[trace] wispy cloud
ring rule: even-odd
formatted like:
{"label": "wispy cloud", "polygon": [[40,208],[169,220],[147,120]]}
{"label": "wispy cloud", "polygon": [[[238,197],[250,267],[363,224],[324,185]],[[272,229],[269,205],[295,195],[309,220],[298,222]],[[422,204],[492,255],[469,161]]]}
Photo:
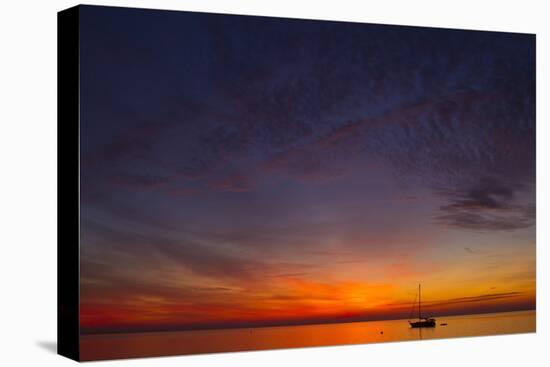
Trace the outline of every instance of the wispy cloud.
{"label": "wispy cloud", "polygon": [[436,223],[458,228],[477,230],[512,230],[524,228],[534,225],[535,221],[534,203],[518,201],[517,193],[522,190],[522,186],[514,185],[488,177],[482,179],[473,186],[465,189],[439,191],[439,194],[450,202],[439,209],[443,212],[435,217]]}
{"label": "wispy cloud", "polygon": [[214,190],[225,192],[243,192],[250,191],[254,186],[254,181],[251,176],[243,173],[233,173],[224,176],[216,180],[211,181],[208,183],[208,187]]}

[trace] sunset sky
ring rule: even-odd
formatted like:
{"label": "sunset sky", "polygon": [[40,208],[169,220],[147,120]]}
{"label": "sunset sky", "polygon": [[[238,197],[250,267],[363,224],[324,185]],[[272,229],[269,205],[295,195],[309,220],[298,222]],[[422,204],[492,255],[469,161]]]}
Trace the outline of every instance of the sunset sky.
{"label": "sunset sky", "polygon": [[421,281],[425,311],[432,316],[535,308],[535,37],[531,35],[191,13],[80,7],[81,165],[80,321],[82,333],[276,325],[302,323],[407,318]]}

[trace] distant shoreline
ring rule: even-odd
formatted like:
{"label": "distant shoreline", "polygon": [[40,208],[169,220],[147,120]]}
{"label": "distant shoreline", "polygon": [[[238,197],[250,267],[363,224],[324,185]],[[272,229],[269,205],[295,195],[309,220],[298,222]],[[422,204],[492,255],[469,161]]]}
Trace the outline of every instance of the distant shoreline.
{"label": "distant shoreline", "polygon": [[[230,325],[221,327],[217,326],[180,327],[166,328],[118,329],[119,330],[107,329],[80,333],[80,337],[105,335],[130,334],[163,333],[170,333],[200,331],[226,330],[243,329],[261,329],[285,327],[300,326],[310,326],[321,325],[342,324],[368,322],[399,321],[406,321],[408,318],[386,319],[374,319],[348,319],[320,321],[316,320],[284,323],[280,322],[271,324],[243,326],[243,324],[237,325]],[[445,317],[454,317],[509,313],[536,312],[536,308],[532,309],[520,309],[505,311],[468,313],[462,314],[456,313],[431,315],[436,318]]]}

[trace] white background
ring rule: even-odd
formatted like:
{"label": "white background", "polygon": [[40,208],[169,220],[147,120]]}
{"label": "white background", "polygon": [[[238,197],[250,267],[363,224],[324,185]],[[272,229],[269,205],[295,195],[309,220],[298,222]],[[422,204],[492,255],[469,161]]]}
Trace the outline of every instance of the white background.
{"label": "white background", "polygon": [[[0,366],[65,366],[76,363],[54,354],[56,337],[56,42],[56,12],[76,4],[71,1],[5,1],[1,4],[0,41],[0,318]],[[432,26],[537,33],[537,315],[537,333],[511,336],[487,337],[335,347],[126,360],[94,363],[103,366],[262,366],[296,365],[343,366],[392,366],[396,365],[449,366],[548,366],[550,359],[549,297],[548,286],[550,260],[548,246],[549,230],[543,226],[548,220],[550,180],[548,169],[549,147],[548,109],[549,61],[549,43],[548,10],[545,17],[545,1],[472,1],[466,0],[444,1],[337,0],[328,2],[297,0],[216,1],[212,0],[180,1],[135,1],[89,1],[88,4],[111,5],[324,19],[345,20],[378,23]]]}

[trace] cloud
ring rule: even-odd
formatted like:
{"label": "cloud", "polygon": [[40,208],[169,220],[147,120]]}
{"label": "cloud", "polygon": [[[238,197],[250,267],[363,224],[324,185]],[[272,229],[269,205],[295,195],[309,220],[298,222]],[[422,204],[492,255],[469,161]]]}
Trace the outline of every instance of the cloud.
{"label": "cloud", "polygon": [[[221,23],[199,22],[204,31],[192,41],[200,52],[193,55],[176,53],[160,44],[153,60],[158,71],[143,83],[159,95],[145,107],[134,101],[146,100],[134,88],[127,94],[135,113],[120,116],[123,127],[153,116],[159,120],[126,128],[110,142],[94,148],[83,160],[90,162],[140,161],[140,172],[159,174],[155,169],[162,166],[163,174],[198,180],[205,186],[227,166],[253,157],[247,169],[309,182],[343,179],[354,167],[354,162],[367,158],[393,167],[397,176],[418,176],[432,184],[448,184],[461,176],[481,173],[523,175],[534,169],[534,100],[530,42],[504,34],[459,34],[439,29],[439,43],[423,32],[394,31],[372,28],[380,37],[369,37],[363,26],[349,25],[345,29],[329,25],[323,30],[305,24],[290,35],[275,24],[264,27],[242,19]],[[236,177],[213,185],[227,191],[249,190],[249,185]],[[101,38],[114,49],[120,48],[108,33]],[[156,88],[149,86],[160,76],[166,85]],[[502,52],[513,47],[525,51],[522,55]],[[153,65],[135,65],[133,73]],[[131,71],[121,70],[113,77],[120,78]],[[115,90],[128,83],[119,82],[109,88]],[[196,73],[182,74],[178,70],[196,70]],[[165,52],[171,56],[165,59],[157,52]],[[223,68],[217,63],[221,59],[225,60]],[[232,32],[224,32],[225,27],[231,27]]]}
{"label": "cloud", "polygon": [[505,211],[513,208],[510,203],[514,198],[514,188],[506,186],[503,182],[500,182],[494,178],[490,177],[486,177],[481,179],[477,185],[465,191],[451,192],[446,193],[451,197],[452,203],[440,208],[443,210],[451,211],[458,210],[476,210],[474,209]]}
{"label": "cloud", "polygon": [[433,307],[466,303],[471,303],[486,302],[505,299],[514,298],[524,294],[521,292],[502,292],[504,293],[499,293],[485,294],[474,296],[454,298],[445,300],[435,301],[431,301],[425,302],[425,307]]}
{"label": "cloud", "polygon": [[342,121],[326,130],[319,130],[316,135],[271,156],[262,167],[269,171],[287,174],[298,179],[345,178],[347,172],[363,165],[365,160],[391,168],[397,177],[419,176],[429,186],[451,186],[472,176],[491,175],[508,175],[519,180],[534,181],[534,109],[527,96],[520,96],[507,90],[478,90],[470,88],[459,90],[451,90],[441,95],[395,104],[378,114],[366,113],[354,120]]}
{"label": "cloud", "polygon": [[173,123],[156,121],[154,122],[146,122],[132,126],[113,138],[113,140],[85,155],[82,160],[83,166],[87,169],[93,169],[94,167],[103,165],[107,163],[111,164],[122,159],[132,157],[145,157],[150,153],[154,140],[163,130],[174,126]]}
{"label": "cloud", "polygon": [[82,250],[82,259],[83,279],[103,278],[108,279],[114,275],[119,279],[123,277],[127,278],[123,283],[133,282],[137,279],[144,279],[145,270],[157,274],[153,277],[146,277],[149,284],[154,287],[155,283],[166,284],[172,281],[183,284],[180,278],[184,273],[189,278],[197,277],[213,281],[240,284],[252,284],[265,278],[276,277],[281,274],[301,273],[310,269],[306,261],[293,261],[272,257],[258,256],[258,249],[236,248],[228,245],[228,240],[220,237],[219,242],[212,238],[206,238],[180,228],[174,238],[174,230],[166,230],[139,228],[119,228],[87,219],[83,221],[82,232],[83,241],[87,244]]}
{"label": "cloud", "polygon": [[277,278],[292,278],[308,276],[309,274],[310,273],[300,272],[297,272],[293,273],[284,273],[272,275],[272,277]]}
{"label": "cloud", "polygon": [[312,147],[307,146],[302,148],[294,148],[274,155],[263,163],[260,168],[263,171],[268,173],[286,176],[302,182],[322,182],[340,179],[344,177],[349,167],[349,163],[335,161],[337,153],[333,152],[320,151]]}
{"label": "cloud", "polygon": [[489,230],[498,231],[507,231],[530,227],[535,223],[534,203],[517,200],[518,192],[524,188],[515,184],[511,184],[493,177],[485,177],[473,186],[466,189],[444,190],[438,193],[449,202],[440,207],[441,214],[436,215],[434,219],[436,223],[458,228],[485,231]]}
{"label": "cloud", "polygon": [[470,248],[471,247],[464,247],[464,250],[469,253],[472,254],[476,255],[482,253],[479,250]]}
{"label": "cloud", "polygon": [[171,197],[178,198],[189,198],[194,197],[202,193],[202,190],[197,188],[189,187],[176,187],[178,188],[169,189],[165,191],[166,194]]}
{"label": "cloud", "polygon": [[150,268],[153,263],[158,262],[159,267],[171,265],[203,276],[212,277],[244,279],[251,279],[255,271],[266,268],[266,266],[257,260],[233,255],[224,251],[203,245],[190,238],[186,238],[182,232],[179,239],[174,239],[168,236],[151,232],[122,230],[89,221],[84,224],[84,230],[93,234],[95,240],[101,247],[101,257],[112,263],[112,268],[116,270],[116,262],[120,261],[129,269],[138,270],[143,267]]}
{"label": "cloud", "polygon": [[143,174],[117,174],[111,177],[110,181],[113,185],[129,189],[136,190],[151,190],[160,188],[171,180],[169,177],[158,176]]}
{"label": "cloud", "polygon": [[[515,291],[513,292],[508,292],[496,293],[484,294],[473,296],[460,297],[447,299],[433,300],[427,300],[423,299],[422,306],[426,308],[436,309],[442,306],[456,305],[459,304],[480,303],[513,298],[519,297],[524,295],[524,292]],[[397,303],[392,303],[386,305],[389,307],[403,307],[410,306],[410,303],[399,302]]]}
{"label": "cloud", "polygon": [[530,215],[524,216],[508,217],[492,215],[469,213],[453,213],[455,214],[441,215],[436,218],[436,223],[448,225],[448,226],[463,229],[486,231],[509,231],[531,227],[534,223],[534,219]]}
{"label": "cloud", "polygon": [[246,192],[251,190],[254,186],[254,182],[251,176],[243,173],[233,173],[224,176],[217,180],[212,181],[208,183],[209,187],[217,191],[226,192]]}

